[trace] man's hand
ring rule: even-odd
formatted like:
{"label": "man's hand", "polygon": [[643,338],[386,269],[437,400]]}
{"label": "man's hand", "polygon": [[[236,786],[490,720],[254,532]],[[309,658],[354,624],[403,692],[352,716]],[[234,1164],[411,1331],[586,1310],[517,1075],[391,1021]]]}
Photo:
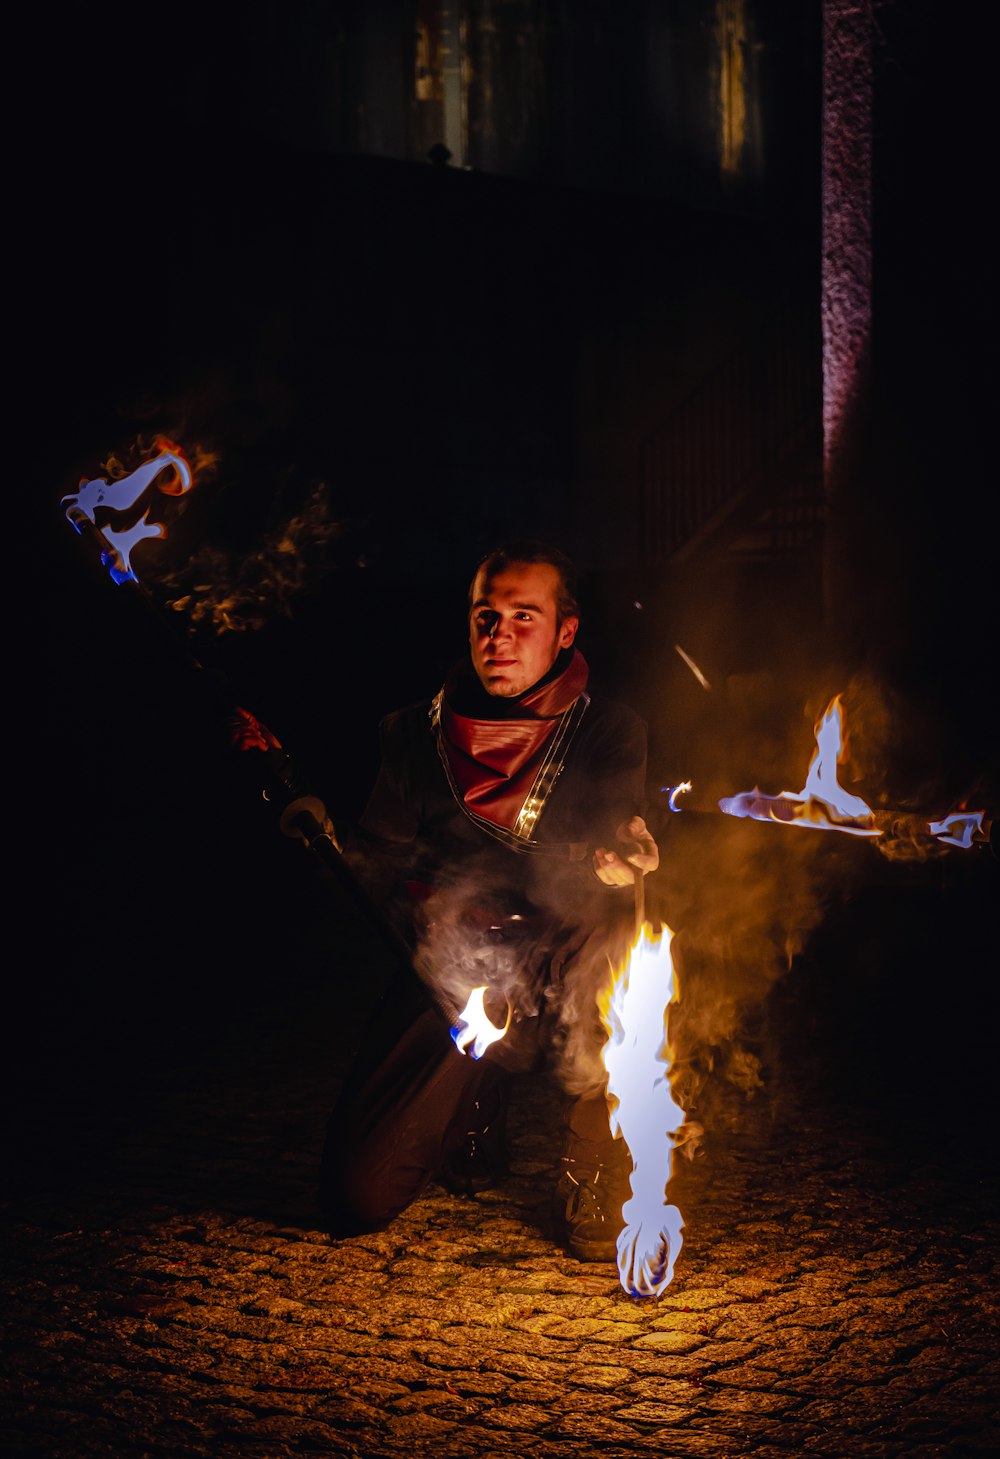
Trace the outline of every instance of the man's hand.
{"label": "man's hand", "polygon": [[235,712],[229,722],[230,739],[233,747],[242,750],[255,750],[266,751],[273,748],[281,749],[280,742],[268,728],[247,710],[237,706]]}
{"label": "man's hand", "polygon": [[634,884],[636,869],[644,875],[656,869],[659,863],[658,848],[642,817],[637,816],[619,826],[616,833],[619,845],[618,852],[599,847],[593,854],[593,870],[603,883],[610,886],[624,886]]}

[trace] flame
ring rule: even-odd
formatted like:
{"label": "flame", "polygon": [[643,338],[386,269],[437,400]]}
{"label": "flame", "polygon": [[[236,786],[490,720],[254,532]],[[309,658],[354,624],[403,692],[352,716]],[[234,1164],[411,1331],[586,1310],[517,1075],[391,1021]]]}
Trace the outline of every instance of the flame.
{"label": "flame", "polygon": [[939,821],[929,822],[929,832],[943,842],[965,849],[971,846],[976,835],[983,835],[985,812],[981,811],[960,811],[952,813]]}
{"label": "flame", "polygon": [[[155,481],[160,492],[172,496],[184,495],[194,484],[194,475],[188,460],[179,446],[162,436],[156,439],[157,454],[123,476],[119,464],[114,457],[104,466],[107,476],[81,481],[78,492],[63,497],[61,501],[66,517],[79,533],[84,519],[98,528],[106,544],[100,558],[118,584],[130,579],[137,580],[130,561],[131,553],[141,540],[165,537],[165,528],[160,524],[150,522],[148,506],[139,520],[122,529],[97,524],[97,512],[126,513],[133,509]],[[171,473],[164,481],[160,479],[167,470]]]}
{"label": "flame", "polygon": [[843,741],[841,695],[836,695],[815,727],[816,749],[811,760],[805,786],[799,796],[829,807],[838,818],[859,820],[872,818],[872,810],[862,798],[845,790],[838,782],[837,767],[842,755]]}
{"label": "flame", "polygon": [[841,831],[847,834],[876,837],[882,834],[881,829],[873,825],[873,810],[863,799],[846,790],[838,781],[837,768],[843,754],[843,744],[841,696],[837,695],[830,702],[814,728],[816,744],[804,788],[798,793],[783,791],[777,796],[766,795],[758,789],[720,800],[718,805],[726,814],[762,820],[778,820],[788,824]]}
{"label": "flame", "polygon": [[[938,820],[873,810],[861,797],[854,795],[839,784],[836,769],[843,756],[841,695],[833,698],[815,727],[816,745],[804,789],[796,794],[785,791],[774,797],[757,789],[719,800],[719,808],[728,815],[838,831],[851,835],[883,838],[879,845],[887,855],[896,855],[901,842],[885,834],[886,828],[893,829],[893,821],[910,821],[909,836],[934,838],[942,843],[966,849],[979,840],[990,839],[985,811],[958,810]],[[678,809],[671,793],[670,809]]]}
{"label": "flame", "polygon": [[676,802],[681,795],[692,792],[693,786],[692,782],[684,781],[673,787],[661,787],[661,793],[668,793],[668,805],[671,812],[680,813],[681,808]]}
{"label": "flame", "polygon": [[158,490],[166,495],[177,496],[185,494],[194,484],[194,478],[191,466],[181,447],[162,435],[157,437],[155,443],[160,453],[159,460],[173,463],[176,468],[176,473],[174,477],[158,484]]}
{"label": "flame", "polygon": [[489,987],[484,985],[474,989],[460,1015],[458,1024],[450,1030],[452,1038],[461,1053],[469,1052],[473,1058],[479,1059],[493,1043],[503,1038],[509,1027],[512,1013],[508,1007],[508,1019],[502,1028],[494,1025],[485,1011],[484,999]]}
{"label": "flame", "polygon": [[161,538],[165,536],[165,529],[161,524],[149,523],[147,511],[140,521],[132,527],[120,532],[106,527],[101,534],[108,546],[101,554],[102,564],[107,567],[113,579],[119,584],[129,579],[136,580],[130,561],[130,553],[138,543],[149,538]]}
{"label": "flame", "polygon": [[612,1133],[625,1139],[632,1158],[631,1195],[623,1207],[623,1227],[617,1242],[619,1274],[623,1290],[637,1296],[659,1296],[672,1280],[676,1258],[681,1248],[683,1223],[679,1209],[666,1201],[666,1190],[671,1174],[674,1140],[684,1121],[684,1113],[673,1097],[668,1073],[672,1054],[666,1035],[668,1009],[679,997],[670,949],[673,933],[668,927],[655,934],[649,924],[644,924],[622,968],[616,972],[600,1009],[608,1036],[602,1055],[608,1075],[608,1092],[614,1103],[610,1116]]}

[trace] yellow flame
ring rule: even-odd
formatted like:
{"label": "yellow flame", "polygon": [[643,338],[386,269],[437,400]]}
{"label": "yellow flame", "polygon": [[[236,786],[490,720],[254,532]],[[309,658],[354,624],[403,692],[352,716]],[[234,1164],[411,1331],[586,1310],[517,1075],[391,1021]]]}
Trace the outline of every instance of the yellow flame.
{"label": "yellow flame", "polygon": [[667,1037],[667,1019],[670,1005],[678,1000],[678,989],[670,948],[674,933],[667,927],[656,933],[645,923],[623,965],[615,974],[599,1008],[608,1036],[602,1055],[608,1075],[608,1093],[612,1101],[610,1120],[612,1133],[624,1139],[632,1159],[631,1195],[623,1207],[623,1228],[616,1243],[621,1287],[636,1296],[659,1296],[671,1282],[682,1239],[683,1223],[679,1209],[666,1201],[666,1189],[671,1175],[674,1140],[684,1121],[684,1112],[673,1096],[669,1077],[672,1054]]}
{"label": "yellow flame", "polygon": [[484,999],[489,987],[483,985],[473,990],[459,1018],[459,1022],[450,1032],[458,1050],[463,1053],[469,1052],[473,1058],[480,1059],[491,1045],[504,1037],[510,1024],[510,1009],[506,1024],[501,1028],[494,1025],[485,1011]]}

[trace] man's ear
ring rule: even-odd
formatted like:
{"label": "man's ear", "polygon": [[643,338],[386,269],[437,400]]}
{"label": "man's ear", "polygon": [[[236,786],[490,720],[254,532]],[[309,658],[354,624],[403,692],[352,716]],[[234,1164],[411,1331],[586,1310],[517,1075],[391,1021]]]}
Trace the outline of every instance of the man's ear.
{"label": "man's ear", "polygon": [[572,616],[564,619],[560,626],[558,640],[559,648],[567,648],[574,642],[579,623],[578,617]]}

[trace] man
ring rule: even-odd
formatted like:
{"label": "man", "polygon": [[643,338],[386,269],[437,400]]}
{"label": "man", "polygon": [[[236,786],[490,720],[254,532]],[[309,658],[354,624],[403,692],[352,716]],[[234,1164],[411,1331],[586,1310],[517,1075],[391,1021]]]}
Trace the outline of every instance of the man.
{"label": "man", "polygon": [[[401,909],[420,979],[407,980],[386,994],[331,1118],[324,1155],[321,1201],[334,1236],[382,1228],[436,1179],[457,1190],[481,1190],[504,1172],[503,1127],[510,1073],[551,1062],[568,1098],[560,1214],[568,1249],[583,1259],[613,1259],[629,1165],[627,1150],[610,1136],[596,995],[608,976],[608,957],[623,955],[634,926],[634,880],[658,866],[656,843],[642,819],[646,761],[646,728],[631,711],[588,693],[588,665],[574,645],[579,622],[572,564],[555,548],[518,541],[489,554],[476,569],[469,600],[469,658],[457,666],[434,701],[389,715],[381,727],[381,767],[357,834],[344,848],[386,905]],[[474,987],[486,987],[487,1007],[507,1032],[480,1060],[458,1050],[451,1034]]]}

